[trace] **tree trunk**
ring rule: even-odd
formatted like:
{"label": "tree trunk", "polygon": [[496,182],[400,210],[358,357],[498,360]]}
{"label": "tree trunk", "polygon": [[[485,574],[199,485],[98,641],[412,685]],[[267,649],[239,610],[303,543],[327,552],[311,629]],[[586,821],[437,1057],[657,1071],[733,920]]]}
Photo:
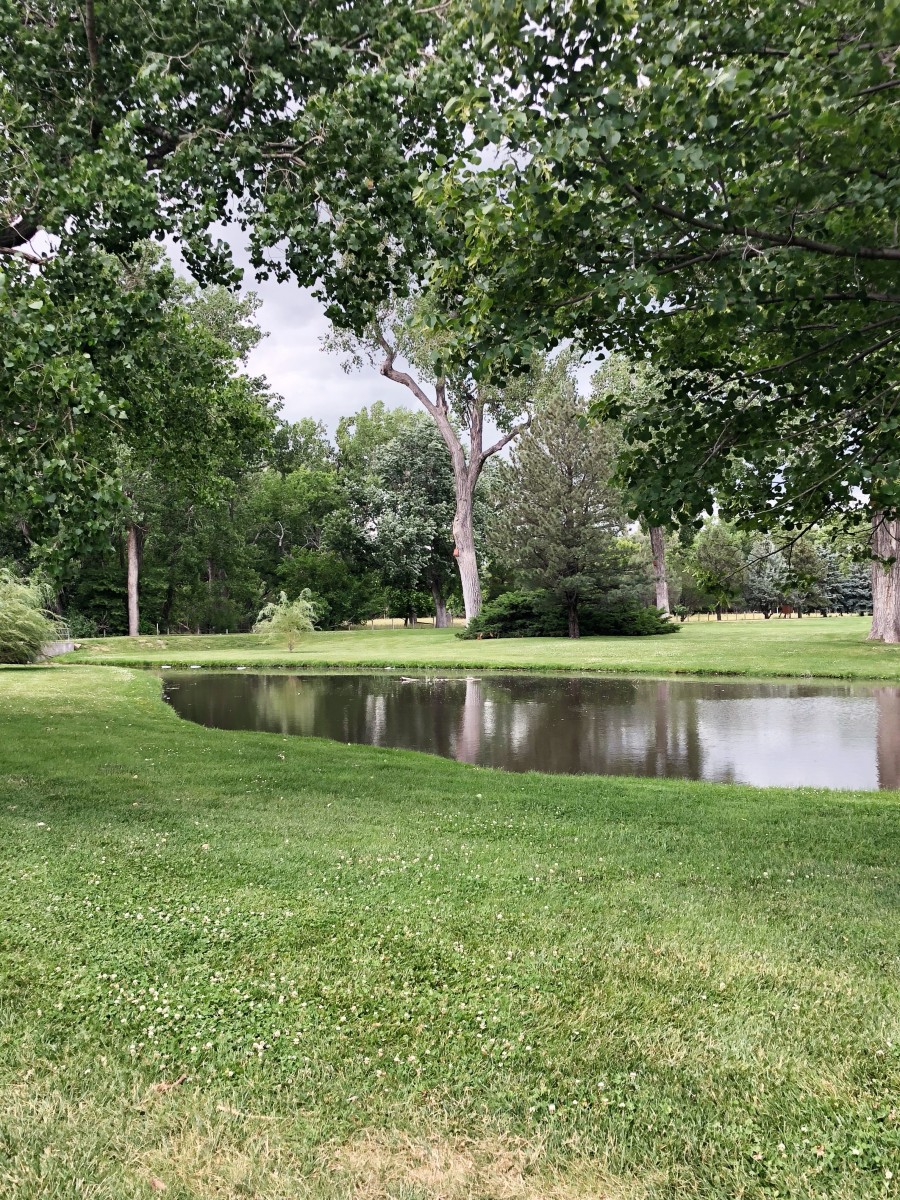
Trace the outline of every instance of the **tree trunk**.
{"label": "tree trunk", "polygon": [[874,689],[877,707],[877,761],[879,786],[884,789],[900,789],[900,691],[895,687],[883,687]]}
{"label": "tree trunk", "polygon": [[[895,644],[900,643],[900,518],[888,521],[882,512],[876,512],[873,517],[873,529],[871,543],[872,562],[871,569],[873,617],[869,640]],[[893,563],[885,563],[889,559],[894,559]]]}
{"label": "tree trunk", "polygon": [[431,584],[431,589],[435,607],[435,628],[445,628],[449,627],[449,622],[446,604],[442,591],[440,582],[436,579],[432,579]]}
{"label": "tree trunk", "polygon": [[456,558],[460,577],[467,623],[480,613],[482,605],[482,598],[474,538],[472,496],[469,488],[458,489],[457,505],[453,525],[453,530],[456,546]]}
{"label": "tree trunk", "polygon": [[653,526],[649,530],[655,588],[655,601],[656,607],[668,615],[670,614],[669,592],[666,574],[666,553],[664,531],[661,527]]}
{"label": "tree trunk", "polygon": [[580,630],[577,611],[577,602],[567,601],[568,619],[568,637],[572,639],[576,639],[580,637]]}
{"label": "tree trunk", "polygon": [[136,638],[139,634],[139,601],[138,596],[140,545],[139,529],[133,523],[129,523],[127,530],[127,588],[128,628],[129,636]]}
{"label": "tree trunk", "polygon": [[722,607],[719,603],[715,607],[716,618],[718,622],[722,620]]}

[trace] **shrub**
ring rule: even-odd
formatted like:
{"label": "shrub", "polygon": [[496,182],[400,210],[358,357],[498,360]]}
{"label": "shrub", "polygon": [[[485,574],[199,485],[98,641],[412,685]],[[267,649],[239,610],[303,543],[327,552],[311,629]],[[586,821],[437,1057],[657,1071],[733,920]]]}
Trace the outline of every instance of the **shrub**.
{"label": "shrub", "polygon": [[283,637],[287,640],[288,650],[292,651],[299,636],[313,631],[316,611],[309,589],[304,589],[296,600],[290,602],[284,590],[280,593],[278,601],[269,603],[261,610],[253,627],[253,632],[278,637]]}
{"label": "shrub", "polygon": [[43,646],[65,635],[65,628],[60,620],[45,608],[51,597],[48,587],[39,581],[23,579],[5,568],[0,568],[0,663],[13,664],[25,664],[33,662],[39,657]]}
{"label": "shrub", "polygon": [[[457,636],[466,639],[481,637],[558,637],[567,635],[567,618],[564,606],[555,598],[543,593],[520,590],[506,593],[485,604],[479,616],[473,619]],[[579,622],[583,635],[630,636],[644,636],[678,632],[679,627],[656,608],[644,608],[636,605],[606,606],[587,603],[579,607]]]}

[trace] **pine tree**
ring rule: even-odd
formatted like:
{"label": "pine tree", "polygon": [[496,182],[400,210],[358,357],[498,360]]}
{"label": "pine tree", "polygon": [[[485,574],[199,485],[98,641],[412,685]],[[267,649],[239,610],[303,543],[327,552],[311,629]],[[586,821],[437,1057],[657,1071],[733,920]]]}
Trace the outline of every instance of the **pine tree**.
{"label": "pine tree", "polygon": [[579,604],[612,586],[618,560],[616,538],[623,530],[624,520],[618,495],[609,484],[617,448],[614,427],[583,420],[586,408],[579,398],[573,370],[567,361],[559,373],[557,387],[546,397],[528,432],[521,437],[508,465],[503,467],[498,493],[503,497],[495,533],[522,582],[562,600],[567,610],[569,637],[577,638],[580,634],[578,614]]}

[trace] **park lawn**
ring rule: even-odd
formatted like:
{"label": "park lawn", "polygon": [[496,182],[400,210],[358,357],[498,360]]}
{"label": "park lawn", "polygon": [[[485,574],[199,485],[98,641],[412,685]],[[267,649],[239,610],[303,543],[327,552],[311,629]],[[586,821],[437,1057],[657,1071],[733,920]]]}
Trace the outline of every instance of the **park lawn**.
{"label": "park lawn", "polygon": [[172,1200],[253,1197],[257,1200],[561,1200],[794,1197],[854,1200],[898,1195],[900,1176],[900,794],[767,790],[662,780],[507,775],[417,754],[272,735],[211,730],[180,721],[160,700],[158,679],[143,671],[59,666],[0,671],[0,1195],[17,1200],[121,1200],[163,1194]]}
{"label": "park lawn", "polygon": [[795,620],[697,622],[683,625],[677,634],[637,637],[514,639],[471,641],[458,639],[454,631],[429,628],[316,633],[307,636],[290,653],[285,645],[250,634],[91,639],[67,660],[134,666],[256,666],[375,667],[488,669],[581,670],[659,675],[674,674],[900,679],[900,647],[866,642],[871,619],[852,616]]}

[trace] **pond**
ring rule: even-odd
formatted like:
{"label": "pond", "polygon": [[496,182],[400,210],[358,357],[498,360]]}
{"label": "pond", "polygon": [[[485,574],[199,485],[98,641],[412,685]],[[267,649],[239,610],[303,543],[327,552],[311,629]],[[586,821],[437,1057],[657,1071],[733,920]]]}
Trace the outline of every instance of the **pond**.
{"label": "pond", "polygon": [[868,789],[900,787],[900,686],[874,684],[739,682],[523,674],[429,675],[390,671],[352,674],[172,672],[164,681],[165,698],[183,718],[211,727],[322,737],[343,742],[420,750],[465,762],[515,771],[653,776],[761,785]]}

